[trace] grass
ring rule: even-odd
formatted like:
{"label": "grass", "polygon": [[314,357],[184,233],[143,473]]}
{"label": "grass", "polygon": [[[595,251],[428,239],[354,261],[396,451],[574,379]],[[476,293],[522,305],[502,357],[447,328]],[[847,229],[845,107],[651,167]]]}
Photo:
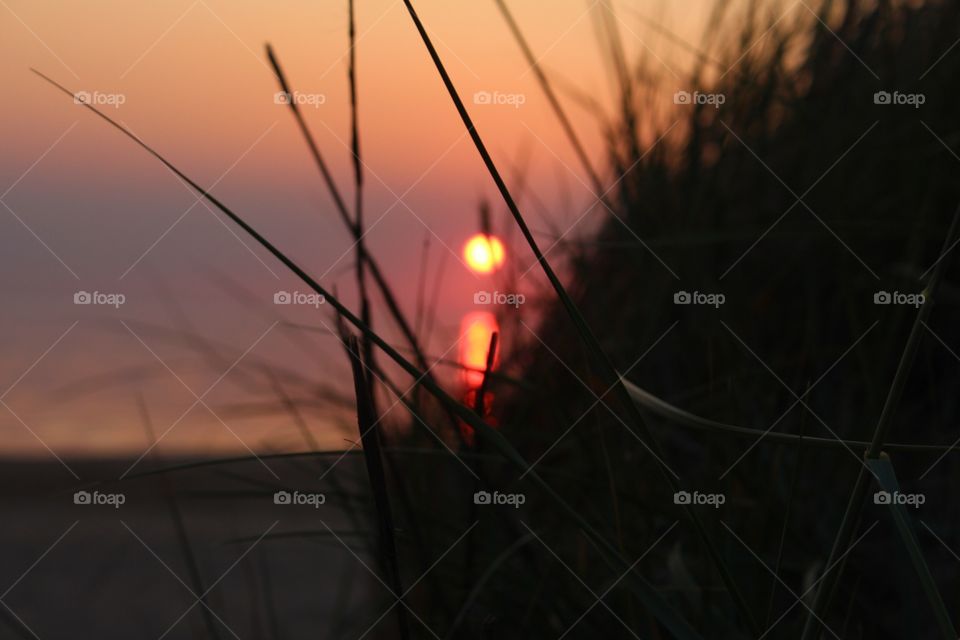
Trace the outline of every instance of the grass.
{"label": "grass", "polygon": [[358,426],[362,442],[367,471],[371,486],[379,525],[378,530],[379,557],[391,591],[399,601],[401,606],[396,607],[399,635],[404,640],[410,637],[408,616],[403,597],[405,592],[401,580],[395,538],[395,527],[391,509],[383,458],[381,453],[379,421],[377,417],[370,385],[370,376],[361,355],[358,341],[354,338],[348,338],[347,349],[352,367],[357,403]]}
{"label": "grass", "polygon": [[[892,421],[892,417],[899,405],[923,335],[935,301],[938,287],[946,264],[946,260],[938,260],[924,290],[927,300],[918,310],[899,362],[870,445],[864,455],[868,461],[880,459]],[[850,548],[855,532],[855,524],[858,520],[867,492],[869,467],[863,467],[859,472],[831,552],[827,561],[828,568],[839,562],[837,571],[826,577],[816,596],[811,614],[807,621],[804,633],[804,639],[812,638],[817,633],[813,629],[828,606],[845,563],[839,560]],[[956,635],[947,615],[927,569],[921,572],[925,588],[938,615],[938,622],[946,637],[951,638]],[[957,241],[960,228],[960,207],[958,207],[945,238],[939,256],[945,256]],[[896,513],[900,530],[904,531],[904,511],[901,507]],[[882,476],[874,472],[874,479],[883,485]],[[884,458],[889,474],[893,474],[888,458]],[[915,550],[915,544],[910,548]]]}
{"label": "grass", "polygon": [[[608,141],[603,169],[587,152],[562,102],[583,99],[544,68],[504,0],[494,0],[596,194],[606,220],[594,235],[561,244],[549,262],[513,190],[488,149],[412,2],[403,0],[408,14],[506,209],[506,221],[533,255],[548,283],[534,327],[510,317],[491,342],[483,385],[471,402],[458,399],[429,372],[438,361],[426,352],[425,284],[421,284],[416,319],[410,322],[364,240],[355,7],[348,1],[349,69],[354,202],[351,210],[294,100],[289,106],[339,216],[356,244],[357,314],[219,199],[115,120],[89,104],[83,105],[165,165],[332,306],[353,374],[356,412],[369,492],[337,488],[357,532],[366,532],[388,588],[397,596],[424,579],[396,609],[396,631],[403,639],[441,628],[444,637],[730,637],[842,637],[956,637],[950,606],[960,595],[940,561],[951,563],[942,540],[921,536],[906,508],[890,508],[886,528],[866,500],[872,487],[916,490],[945,500],[956,477],[952,425],[959,407],[949,394],[960,380],[952,357],[929,338],[957,345],[953,249],[958,237],[960,190],[951,160],[960,130],[950,99],[958,61],[948,54],[960,21],[958,9],[946,3],[829,3],[780,18],[782,6],[751,3],[744,15],[715,2],[710,22],[725,34],[690,44],[659,24],[654,30],[695,60],[688,84],[674,88],[650,58],[628,58],[612,4],[602,1],[594,14],[609,75],[617,81],[616,110],[597,116]],[[308,448],[317,449],[299,403],[312,387],[281,367],[260,366],[249,375],[273,390],[276,410],[292,416]],[[872,94],[882,88],[926,92],[929,108],[918,114],[873,105]],[[917,309],[891,309],[879,318],[871,297],[876,290],[914,291],[920,282],[928,301]],[[674,307],[670,299],[677,290],[723,291],[730,303],[716,310]],[[672,91],[694,88],[727,96],[723,107],[664,108]],[[379,293],[405,344],[393,345],[373,325],[368,284]],[[524,509],[483,508],[468,499],[479,489],[526,495]],[[396,398],[406,411],[396,434],[385,428],[375,397]],[[716,511],[674,501],[679,491],[720,493],[728,502]],[[923,512],[949,542],[960,542],[948,505]],[[272,541],[332,536],[330,528],[274,533]],[[163,475],[205,466],[226,470],[247,458],[162,468]],[[397,376],[378,364],[381,355],[420,391],[407,398]],[[270,46],[266,54],[283,92],[293,90]],[[330,459],[327,453],[280,454],[305,465]],[[350,610],[336,633],[372,616]],[[941,456],[946,460],[928,480],[924,465]],[[446,547],[466,530],[463,551]],[[218,351],[192,341],[210,359]],[[39,73],[68,96],[72,91]]]}
{"label": "grass", "polygon": [[[340,315],[372,341],[448,409],[474,429],[480,437],[489,442],[503,455],[531,477],[604,551],[609,561],[622,569],[629,569],[630,565],[618,554],[613,546],[587,523],[578,512],[549,487],[502,435],[449,395],[425,373],[420,371],[389,344],[367,326],[334,296],[315,281],[302,269],[221,202],[121,125],[90,105],[84,105],[150,153],[239,226],[312,289],[324,297]],[[631,575],[626,581],[632,586],[637,594],[656,614],[666,626],[683,638],[697,637],[689,626],[673,612],[654,588],[641,578]],[[70,96],[75,94],[37,71],[40,76]]]}

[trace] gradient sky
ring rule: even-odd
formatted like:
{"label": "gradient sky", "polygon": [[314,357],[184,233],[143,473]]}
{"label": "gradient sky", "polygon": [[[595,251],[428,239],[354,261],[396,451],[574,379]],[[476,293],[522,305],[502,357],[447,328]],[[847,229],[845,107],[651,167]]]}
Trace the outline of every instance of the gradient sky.
{"label": "gradient sky", "polygon": [[[239,415],[235,407],[272,397],[244,386],[243,368],[271,361],[343,389],[345,363],[339,344],[330,337],[274,327],[272,296],[277,290],[305,290],[263,251],[206,206],[156,160],[28,71],[33,66],[74,90],[123,96],[122,106],[101,106],[252,223],[328,287],[336,284],[348,303],[354,304],[350,244],[286,106],[273,103],[277,87],[263,55],[263,43],[271,42],[297,91],[323,96],[323,104],[303,110],[348,200],[352,202],[347,81],[346,2],[229,2],[225,0],[167,0],[136,4],[114,1],[36,3],[28,0],[0,0],[0,122],[4,151],[0,158],[2,282],[0,389],[0,455],[138,455],[149,443],[136,407],[139,393],[149,409],[162,453],[272,450],[303,446],[288,418]],[[368,242],[412,315],[424,242],[429,237],[430,276],[445,259],[438,322],[430,350],[439,355],[452,345],[460,318],[472,308],[472,294],[492,284],[475,278],[458,262],[461,245],[477,228],[477,201],[486,196],[502,222],[502,206],[401,2],[392,0],[358,1],[358,61],[362,150],[366,166]],[[527,180],[561,230],[569,227],[591,204],[585,178],[493,2],[417,1],[416,5],[494,157],[515,185],[514,165],[527,164]],[[590,5],[582,0],[559,0],[550,3],[510,2],[543,66],[603,104],[610,104],[611,89],[598,52]],[[698,42],[710,1],[616,2],[629,54],[653,56],[681,78],[691,58],[638,18],[651,17],[686,39]],[[573,121],[600,166],[603,147],[595,119],[566,99]],[[77,290],[124,293],[122,308],[73,305]],[[323,445],[338,448],[347,436],[320,412],[309,417]],[[524,95],[522,106],[472,104],[478,90]],[[224,289],[218,273],[242,284],[265,309],[253,311]],[[212,356],[170,337],[187,328],[215,344]],[[330,323],[329,311],[296,307],[288,316],[297,323]],[[540,211],[521,199],[533,229],[545,231]],[[572,232],[588,233],[600,214],[593,211]],[[528,250],[507,257],[529,266]],[[523,285],[535,288],[542,282],[537,271]],[[222,374],[244,353],[242,364]]]}

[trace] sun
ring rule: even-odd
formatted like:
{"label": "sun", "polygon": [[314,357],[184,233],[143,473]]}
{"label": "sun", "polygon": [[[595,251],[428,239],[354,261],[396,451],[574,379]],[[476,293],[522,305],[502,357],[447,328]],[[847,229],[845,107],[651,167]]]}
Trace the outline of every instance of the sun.
{"label": "sun", "polygon": [[503,265],[505,257],[505,250],[501,241],[494,236],[478,233],[470,238],[464,246],[464,257],[468,266],[475,272],[483,274],[491,273]]}

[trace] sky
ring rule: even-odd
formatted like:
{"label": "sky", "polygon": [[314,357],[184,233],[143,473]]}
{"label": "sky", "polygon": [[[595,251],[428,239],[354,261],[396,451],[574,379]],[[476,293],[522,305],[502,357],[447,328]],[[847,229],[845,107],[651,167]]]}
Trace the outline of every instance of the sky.
{"label": "sky", "polygon": [[[300,433],[288,418],[256,411],[274,392],[251,380],[268,365],[290,370],[313,384],[349,391],[343,348],[323,330],[332,325],[329,308],[300,304],[284,307],[280,324],[273,295],[308,291],[280,265],[142,149],[28,71],[35,67],[72,90],[81,92],[211,191],[355,309],[351,244],[287,107],[276,102],[278,87],[264,55],[265,42],[273,44],[313,132],[348,203],[353,203],[345,2],[170,0],[135,4],[102,0],[80,3],[0,0],[0,121],[4,151],[0,156],[0,279],[5,303],[0,311],[0,455],[41,457],[170,455],[282,450],[304,446]],[[474,309],[473,294],[497,283],[471,273],[462,262],[461,246],[478,230],[478,202],[491,201],[498,232],[506,220],[498,196],[401,2],[364,0],[357,6],[358,97],[368,243],[409,315],[414,315],[425,247],[429,291],[439,302],[429,350],[439,356],[454,347],[461,318]],[[588,181],[494,3],[421,0],[415,4],[496,162],[510,185],[527,184],[520,202],[535,231],[545,234],[549,222],[575,236],[587,235],[601,220]],[[561,0],[509,3],[544,69],[604,105],[612,105],[611,87],[598,51],[594,19],[598,3]],[[615,2],[622,37],[630,56],[647,55],[679,82],[691,57],[650,27],[645,17],[696,43],[712,2],[705,0]],[[603,144],[596,118],[565,97],[564,103],[595,164],[603,166]],[[342,447],[351,436],[330,412],[320,409],[307,418],[324,448]],[[507,257],[523,272],[532,264],[530,251],[510,244]],[[300,398],[316,390],[291,379],[281,383]],[[537,289],[543,281],[534,268],[519,286]],[[141,405],[160,440],[152,449]],[[85,291],[97,304],[76,303]],[[310,325],[318,330],[296,330],[287,323]]]}

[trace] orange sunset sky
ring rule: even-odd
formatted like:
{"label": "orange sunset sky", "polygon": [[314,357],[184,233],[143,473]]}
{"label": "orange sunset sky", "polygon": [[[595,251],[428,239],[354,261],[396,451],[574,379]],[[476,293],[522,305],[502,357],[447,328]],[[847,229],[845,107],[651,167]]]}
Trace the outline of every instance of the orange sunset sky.
{"label": "orange sunset sky", "polygon": [[[0,119],[4,152],[0,157],[0,241],[3,245],[0,383],[0,454],[7,456],[139,455],[148,444],[136,406],[140,393],[163,440],[156,450],[166,454],[289,449],[303,445],[289,419],[260,416],[249,407],[264,399],[244,386],[244,366],[280,362],[312,380],[349,391],[341,347],[332,337],[274,326],[275,319],[250,309],[221,283],[227,276],[269,308],[274,291],[304,289],[273,259],[210,209],[156,160],[28,71],[33,66],[72,89],[103,96],[101,107],[203,184],[312,273],[355,305],[350,243],[287,108],[273,101],[278,88],[262,51],[270,41],[297,91],[317,97],[303,111],[348,201],[352,202],[347,71],[347,2],[235,2],[207,0],[48,2],[0,0]],[[449,349],[476,290],[492,286],[460,263],[462,245],[477,228],[477,205],[482,197],[490,200],[499,232],[505,223],[502,206],[401,1],[357,1],[360,128],[366,178],[368,242],[412,315],[424,243],[428,238],[430,279],[442,263],[437,324],[429,347],[437,356]],[[579,237],[596,227],[603,214],[593,210],[585,176],[493,1],[415,3],[490,150],[513,185],[520,165],[555,226]],[[597,44],[595,13],[602,3],[567,0],[547,2],[508,2],[546,71],[605,106],[614,100]],[[682,87],[692,57],[643,21],[652,19],[688,41],[699,42],[712,1],[619,0],[613,3],[627,53],[660,64],[670,92]],[[605,165],[597,120],[565,95],[564,103],[597,166]],[[340,447],[347,436],[330,410],[308,416],[319,440],[326,447]],[[73,295],[80,291],[123,292],[126,302],[118,308],[73,305]],[[288,316],[292,322],[331,326],[329,309],[296,308]],[[482,91],[523,96],[522,104],[476,105],[471,96]],[[209,340],[216,353],[203,357],[172,334],[187,331]],[[545,233],[544,212],[520,198],[532,228]],[[508,253],[525,270],[532,258],[526,249]],[[543,282],[535,269],[521,285],[536,290]]]}

